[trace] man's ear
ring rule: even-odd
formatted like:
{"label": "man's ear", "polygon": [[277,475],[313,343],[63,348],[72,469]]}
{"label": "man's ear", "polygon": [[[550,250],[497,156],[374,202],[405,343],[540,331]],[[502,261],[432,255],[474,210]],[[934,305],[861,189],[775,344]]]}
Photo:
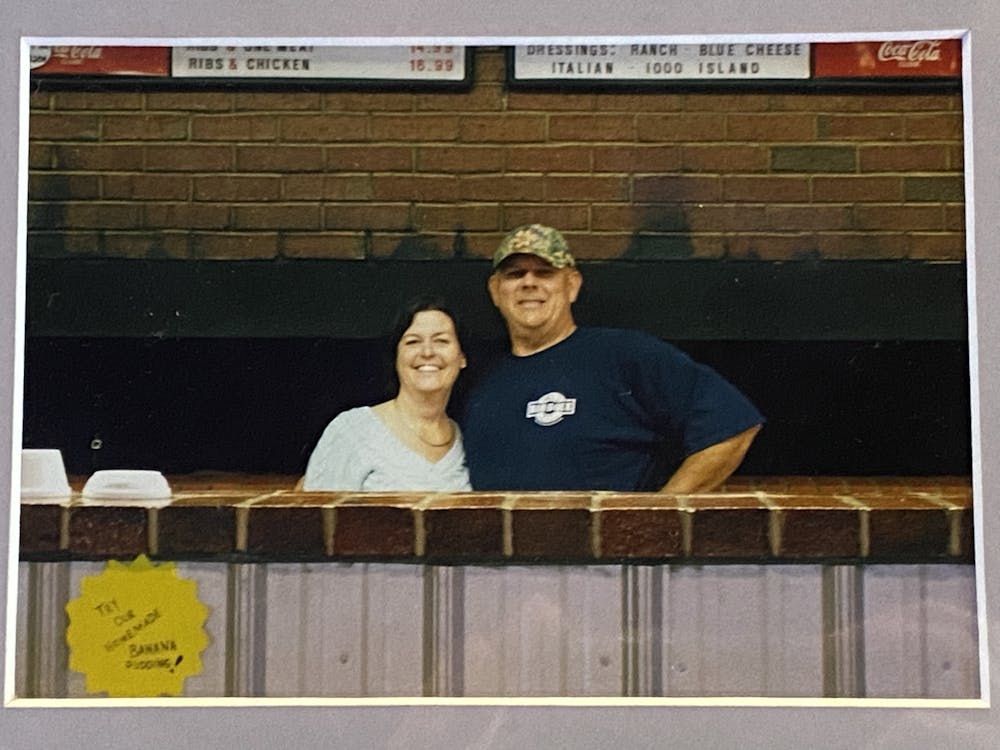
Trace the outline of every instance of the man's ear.
{"label": "man's ear", "polygon": [[497,290],[499,283],[499,277],[496,273],[490,275],[487,281],[487,287],[492,301],[495,306],[499,307],[498,302],[498,294]]}
{"label": "man's ear", "polygon": [[569,291],[569,298],[571,303],[575,302],[578,296],[582,286],[582,274],[575,268],[571,268],[568,278],[568,282],[570,286]]}

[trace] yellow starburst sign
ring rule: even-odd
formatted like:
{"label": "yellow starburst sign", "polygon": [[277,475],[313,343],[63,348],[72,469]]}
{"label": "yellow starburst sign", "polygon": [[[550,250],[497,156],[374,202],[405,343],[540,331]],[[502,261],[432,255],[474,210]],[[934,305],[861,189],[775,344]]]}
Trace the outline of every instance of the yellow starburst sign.
{"label": "yellow starburst sign", "polygon": [[68,616],[67,641],[70,651],[69,667],[86,675],[86,690],[92,693],[106,692],[109,697],[148,697],[182,695],[184,679],[202,671],[201,652],[209,642],[203,627],[209,610],[197,599],[196,582],[178,577],[175,563],[153,564],[144,554],[129,563],[110,561],[100,574],[83,578],[80,596],[65,605]]}

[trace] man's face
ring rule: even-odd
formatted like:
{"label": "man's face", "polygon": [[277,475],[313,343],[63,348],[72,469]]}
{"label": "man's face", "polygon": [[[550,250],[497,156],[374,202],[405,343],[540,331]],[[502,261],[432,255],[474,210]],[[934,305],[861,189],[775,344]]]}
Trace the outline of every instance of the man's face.
{"label": "man's face", "polygon": [[527,254],[510,255],[489,278],[488,286],[493,303],[499,310],[513,333],[524,332],[551,332],[555,336],[564,335],[574,325],[570,306],[577,298],[582,282],[582,277],[576,269],[570,267],[558,269],[539,257]]}

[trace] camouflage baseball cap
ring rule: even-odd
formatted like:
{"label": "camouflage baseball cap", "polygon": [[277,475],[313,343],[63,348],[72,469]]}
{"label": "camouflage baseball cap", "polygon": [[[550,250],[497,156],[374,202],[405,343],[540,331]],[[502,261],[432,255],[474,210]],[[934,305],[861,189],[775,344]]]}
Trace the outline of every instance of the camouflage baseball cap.
{"label": "camouflage baseball cap", "polygon": [[495,270],[508,256],[518,254],[531,254],[543,259],[556,268],[575,266],[575,262],[561,233],[555,229],[539,224],[521,226],[511,231],[501,242],[493,256],[492,266]]}

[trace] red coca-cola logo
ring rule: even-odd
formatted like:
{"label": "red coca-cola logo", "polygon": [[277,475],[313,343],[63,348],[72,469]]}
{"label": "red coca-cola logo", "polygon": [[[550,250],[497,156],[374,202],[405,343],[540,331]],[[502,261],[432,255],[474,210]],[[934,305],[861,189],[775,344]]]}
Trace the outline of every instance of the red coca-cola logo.
{"label": "red coca-cola logo", "polygon": [[884,62],[895,62],[904,67],[916,67],[925,61],[932,62],[940,61],[941,55],[941,40],[926,40],[925,41],[903,42],[890,41],[881,44],[878,51],[878,60]]}

